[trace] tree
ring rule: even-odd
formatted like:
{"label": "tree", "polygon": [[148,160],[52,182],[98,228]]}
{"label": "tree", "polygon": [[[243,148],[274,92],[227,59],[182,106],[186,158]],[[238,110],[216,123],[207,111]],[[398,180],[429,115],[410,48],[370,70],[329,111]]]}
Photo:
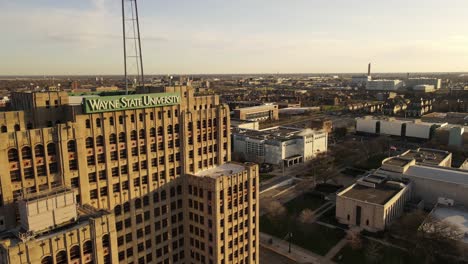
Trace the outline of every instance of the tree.
{"label": "tree", "polygon": [[409,242],[414,246],[409,249],[410,254],[416,257],[424,259],[426,263],[432,263],[436,261],[437,255],[460,255],[460,249],[457,245],[457,241],[461,239],[464,234],[459,229],[459,228],[448,222],[437,219],[430,215],[426,217],[422,211],[415,211],[404,216],[391,226],[392,233]]}
{"label": "tree", "polygon": [[365,252],[365,257],[368,263],[377,263],[382,259],[381,248],[382,250],[382,245],[374,241],[370,240],[369,241],[366,246],[365,249],[364,254]]}
{"label": "tree", "polygon": [[333,135],[335,138],[339,138],[339,139],[343,138],[347,135],[348,129],[345,127],[338,127],[333,130]]}
{"label": "tree", "polygon": [[316,180],[321,181],[324,183],[337,176],[337,172],[334,164],[335,160],[332,156],[325,153],[318,154],[315,158],[307,162],[306,166],[308,170]]}
{"label": "tree", "polygon": [[314,219],[314,213],[309,209],[303,209],[299,215],[298,220],[301,223],[305,224],[309,224],[313,223]]}
{"label": "tree", "polygon": [[271,201],[265,206],[265,210],[268,217],[272,220],[281,218],[286,215],[286,209],[280,202],[276,201]]}
{"label": "tree", "polygon": [[358,250],[362,248],[363,244],[361,235],[359,231],[349,231],[347,235],[347,237],[348,243],[353,250]]}

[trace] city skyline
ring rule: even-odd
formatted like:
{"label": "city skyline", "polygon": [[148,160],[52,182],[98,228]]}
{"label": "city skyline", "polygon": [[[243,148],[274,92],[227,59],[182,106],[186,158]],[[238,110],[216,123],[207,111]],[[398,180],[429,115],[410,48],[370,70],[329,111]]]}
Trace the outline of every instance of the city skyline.
{"label": "city skyline", "polygon": [[[371,60],[376,72],[463,72],[468,70],[464,62],[468,57],[468,37],[464,36],[463,25],[467,25],[468,19],[462,14],[468,4],[461,1],[414,1],[407,3],[399,0],[391,3],[377,3],[362,0],[352,3],[337,0],[331,1],[293,1],[286,7],[282,1],[258,1],[229,2],[203,1],[195,4],[189,1],[176,1],[169,3],[158,1],[139,1],[145,72],[149,74],[188,74],[271,73],[311,73],[365,72],[365,66]],[[15,26],[1,27],[0,32],[6,37],[0,55],[3,62],[0,66],[0,75],[62,75],[123,74],[120,1],[98,0],[64,2],[53,0],[36,1],[4,2],[0,4],[5,11],[0,20],[2,24]]]}

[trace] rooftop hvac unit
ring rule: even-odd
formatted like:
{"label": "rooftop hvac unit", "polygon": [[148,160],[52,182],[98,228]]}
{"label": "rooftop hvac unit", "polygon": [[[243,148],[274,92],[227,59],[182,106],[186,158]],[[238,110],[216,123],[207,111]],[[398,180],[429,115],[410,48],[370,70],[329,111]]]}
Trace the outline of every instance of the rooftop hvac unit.
{"label": "rooftop hvac unit", "polygon": [[452,206],[454,205],[454,201],[455,200],[442,197],[439,197],[438,200],[438,204],[439,204],[447,206]]}

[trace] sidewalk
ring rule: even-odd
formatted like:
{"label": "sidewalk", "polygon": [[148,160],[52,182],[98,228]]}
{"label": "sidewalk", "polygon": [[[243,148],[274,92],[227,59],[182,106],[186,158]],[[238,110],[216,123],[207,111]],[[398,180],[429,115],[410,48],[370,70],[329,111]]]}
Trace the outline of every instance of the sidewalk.
{"label": "sidewalk", "polygon": [[[291,253],[288,252],[289,246],[288,242],[264,233],[260,233],[260,242],[262,246],[284,256],[285,256],[298,263],[312,263],[316,264],[327,263],[334,263],[327,260],[323,257],[319,255],[302,248],[296,245],[292,244],[291,249]],[[273,242],[271,245],[269,242],[272,238]]]}
{"label": "sidewalk", "polygon": [[347,243],[348,242],[346,237],[341,240],[331,249],[329,251],[325,256],[325,258],[329,260],[333,259],[333,258]]}

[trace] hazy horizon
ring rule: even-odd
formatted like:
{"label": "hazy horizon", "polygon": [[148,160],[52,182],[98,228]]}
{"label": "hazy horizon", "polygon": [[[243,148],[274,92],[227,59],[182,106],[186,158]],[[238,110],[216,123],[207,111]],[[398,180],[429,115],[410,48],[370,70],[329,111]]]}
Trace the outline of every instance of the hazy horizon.
{"label": "hazy horizon", "polygon": [[[293,0],[289,1],[269,0],[255,0],[223,1],[209,0],[191,1],[187,0],[159,1],[139,1],[140,18],[145,72],[149,75],[205,75],[292,74],[339,74],[366,73],[368,61],[373,63],[373,73],[462,73],[468,71],[468,37],[466,33],[468,2],[457,0],[380,1],[363,0],[353,1],[338,0],[322,1]],[[0,76],[36,76],[123,75],[121,7],[120,1],[102,0],[59,1],[55,0],[24,0],[20,1],[1,1],[0,6],[4,12],[0,20],[3,26],[0,32],[4,37],[1,53]]]}

